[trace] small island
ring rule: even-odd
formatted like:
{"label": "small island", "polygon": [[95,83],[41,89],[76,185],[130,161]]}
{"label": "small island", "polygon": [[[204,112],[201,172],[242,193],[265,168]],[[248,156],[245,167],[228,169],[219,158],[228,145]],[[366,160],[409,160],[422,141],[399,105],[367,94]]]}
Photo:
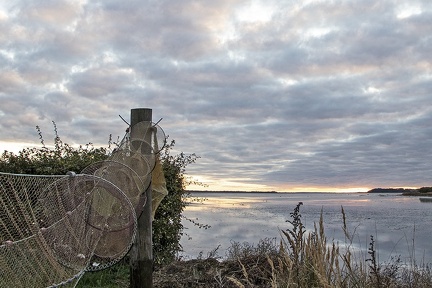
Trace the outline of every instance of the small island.
{"label": "small island", "polygon": [[368,191],[367,193],[400,193],[405,196],[432,196],[432,187],[423,187],[416,189],[396,188],[375,188]]}
{"label": "small island", "polygon": [[397,188],[374,188],[370,190],[366,193],[403,193],[408,191],[412,191],[414,189]]}

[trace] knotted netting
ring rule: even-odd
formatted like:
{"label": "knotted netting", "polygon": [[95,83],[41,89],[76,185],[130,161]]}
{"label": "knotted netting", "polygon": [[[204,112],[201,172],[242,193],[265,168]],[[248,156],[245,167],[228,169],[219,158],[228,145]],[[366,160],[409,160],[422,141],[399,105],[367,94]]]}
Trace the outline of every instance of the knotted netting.
{"label": "knotted netting", "polygon": [[[137,218],[146,202],[145,193],[152,181],[152,177],[163,179],[162,169],[155,169],[160,148],[157,143],[165,144],[165,136],[162,129],[153,123],[144,121],[131,127],[133,132],[125,136],[117,149],[113,151],[107,160],[91,164],[79,173],[70,172],[66,175],[46,176],[0,173],[0,287],[53,287],[68,283],[74,285],[83,273],[107,268],[121,260],[128,252],[137,234]],[[165,191],[153,193],[158,200],[166,192]]]}

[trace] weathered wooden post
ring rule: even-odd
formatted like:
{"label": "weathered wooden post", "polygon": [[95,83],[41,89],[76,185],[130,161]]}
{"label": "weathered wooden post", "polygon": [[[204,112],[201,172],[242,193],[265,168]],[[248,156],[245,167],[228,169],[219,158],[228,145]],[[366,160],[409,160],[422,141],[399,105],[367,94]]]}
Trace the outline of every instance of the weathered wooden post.
{"label": "weathered wooden post", "polygon": [[[142,212],[138,219],[138,231],[136,239],[130,252],[130,288],[151,288],[153,280],[152,274],[153,270],[152,236],[152,190],[151,183],[145,192],[146,194],[147,200]],[[149,123],[148,128],[149,130],[151,128],[152,116],[152,109],[146,108],[137,108],[131,110],[131,139],[133,139],[135,135],[145,135],[145,137],[149,139],[142,139],[148,143],[151,143],[151,132],[143,133],[143,131],[134,131],[134,125],[140,122],[145,121]],[[152,153],[151,146],[144,148],[150,151],[142,151],[146,153]]]}

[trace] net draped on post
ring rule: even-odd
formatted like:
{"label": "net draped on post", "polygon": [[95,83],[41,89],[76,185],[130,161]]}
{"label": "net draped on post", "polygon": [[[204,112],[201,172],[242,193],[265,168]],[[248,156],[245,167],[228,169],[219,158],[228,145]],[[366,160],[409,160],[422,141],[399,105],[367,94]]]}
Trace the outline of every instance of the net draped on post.
{"label": "net draped on post", "polygon": [[132,136],[127,134],[116,149],[109,156],[107,160],[94,163],[83,169],[80,173],[70,172],[66,175],[47,176],[0,173],[0,287],[55,287],[68,283],[74,286],[83,273],[107,268],[118,262],[128,253],[137,233],[137,218],[146,203],[145,191],[153,181],[158,184],[153,192],[152,206],[154,210],[168,191],[162,187],[165,182],[158,155],[166,140],[162,129],[157,124],[145,121],[135,124],[133,130],[141,132]]}

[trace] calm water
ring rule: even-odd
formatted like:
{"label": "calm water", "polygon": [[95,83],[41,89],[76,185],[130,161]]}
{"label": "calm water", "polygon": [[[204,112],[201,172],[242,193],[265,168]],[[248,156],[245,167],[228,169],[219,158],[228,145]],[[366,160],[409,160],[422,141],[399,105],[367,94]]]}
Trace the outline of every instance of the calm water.
{"label": "calm water", "polygon": [[341,205],[344,208],[349,229],[354,235],[353,247],[364,253],[365,257],[370,240],[370,234],[375,237],[379,261],[388,261],[391,256],[401,256],[402,261],[409,261],[414,255],[417,262],[432,263],[432,247],[431,243],[432,233],[432,203],[421,203],[417,197],[408,197],[392,194],[340,193],[280,193],[274,194],[252,193],[198,193],[193,196],[207,198],[203,203],[195,203],[187,207],[184,216],[212,226],[207,230],[199,229],[189,222],[184,221],[186,235],[181,240],[185,257],[195,257],[202,251],[204,256],[220,245],[218,252],[222,257],[232,241],[254,243],[258,243],[260,239],[276,237],[280,240],[280,231],[289,228],[290,224],[286,222],[298,202],[303,202],[301,209],[302,221],[308,229],[312,229],[314,222],[318,222],[322,210],[328,240],[334,239],[340,243],[346,243],[342,230],[342,220]]}

